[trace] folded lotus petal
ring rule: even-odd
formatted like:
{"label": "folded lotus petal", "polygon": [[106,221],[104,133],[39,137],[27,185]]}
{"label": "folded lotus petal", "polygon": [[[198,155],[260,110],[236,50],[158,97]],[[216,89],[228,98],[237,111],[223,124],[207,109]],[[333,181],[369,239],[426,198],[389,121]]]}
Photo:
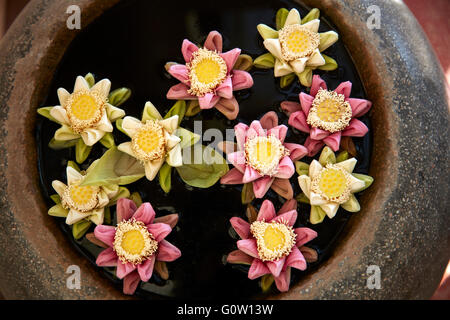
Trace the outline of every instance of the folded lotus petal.
{"label": "folded lotus petal", "polygon": [[138,273],[139,272],[133,272],[123,278],[123,293],[127,295],[133,295],[135,292],[140,281],[140,277]]}
{"label": "folded lotus petal", "polygon": [[310,131],[310,135],[311,139],[317,140],[321,140],[329,136],[330,134],[330,132],[325,130],[319,129],[321,128],[312,127]]}
{"label": "folded lotus petal", "polygon": [[130,116],[127,116],[123,118],[122,125],[122,129],[131,137],[133,137],[136,133],[138,129],[142,126],[142,122],[138,119]]}
{"label": "folded lotus petal", "polygon": [[69,125],[69,119],[67,115],[66,109],[60,106],[56,106],[51,109],[50,110],[50,115],[62,124]]}
{"label": "folded lotus petal", "polygon": [[308,156],[311,157],[315,156],[321,149],[324,144],[324,142],[320,140],[314,140],[309,137],[308,137],[305,142],[304,145],[308,150]]}
{"label": "folded lotus petal", "polygon": [[317,237],[317,232],[309,228],[303,227],[299,228],[295,228],[294,231],[297,235],[296,240],[296,247],[300,247]]}
{"label": "folded lotus petal", "polygon": [[[328,146],[335,152],[339,150],[340,143],[342,132],[341,134],[341,130],[330,135],[323,139],[323,142]],[[355,118],[354,120],[356,120]]]}
{"label": "folded lotus petal", "polygon": [[366,125],[361,121],[357,119],[352,119],[347,127],[342,132],[342,136],[362,137],[366,135],[368,131],[368,129]]}
{"label": "folded lotus petal", "polygon": [[224,60],[227,66],[227,70],[228,70],[227,74],[230,74],[231,70],[232,71],[235,64],[241,52],[241,49],[237,48],[236,48],[234,49],[233,49],[224,53],[221,53],[220,55]]}
{"label": "folded lotus petal", "polygon": [[241,70],[234,70],[233,69],[231,81],[232,79],[233,90],[236,91],[250,88],[253,86],[254,82],[252,76],[248,72]]}
{"label": "folded lotus petal", "polygon": [[301,19],[300,14],[297,9],[291,9],[289,12],[287,17],[285,21],[284,27],[294,24],[301,24]]}
{"label": "folded lotus petal", "polygon": [[312,179],[317,175],[320,173],[323,168],[323,167],[320,162],[314,159],[310,164],[309,168],[309,172],[308,174],[311,179]]}
{"label": "folded lotus petal", "polygon": [[187,68],[186,65],[182,64],[173,64],[168,70],[169,74],[170,74],[175,78],[182,82],[182,83],[187,84],[189,83],[189,73]]}
{"label": "folded lotus petal", "polygon": [[315,262],[318,260],[318,255],[317,251],[311,248],[304,246],[300,246],[299,249],[306,261],[310,263]]}
{"label": "folded lotus petal", "polygon": [[320,195],[319,194],[312,191],[311,191],[309,195],[310,204],[314,206],[318,206],[323,205],[328,203],[329,202]]}
{"label": "folded lotus petal", "polygon": [[170,262],[175,260],[179,258],[181,255],[181,251],[175,246],[166,240],[162,240],[162,241],[158,243],[158,253],[156,259],[160,261]]}
{"label": "folded lotus petal", "polygon": [[105,134],[105,131],[100,130],[91,128],[87,128],[82,132],[80,134],[83,141],[87,146],[92,146],[97,142],[102,139]]}
{"label": "folded lotus petal", "polygon": [[302,175],[298,177],[298,179],[299,185],[302,191],[309,200],[310,193],[312,191],[310,190],[311,184],[311,179],[309,176],[305,175]]}
{"label": "folded lotus petal", "polygon": [[216,88],[216,94],[221,97],[227,99],[231,99],[233,96],[233,89],[232,78],[229,76],[227,76],[223,82]]}
{"label": "folded lotus petal", "polygon": [[242,184],[243,182],[243,173],[238,170],[237,168],[234,168],[229,171],[223,176],[221,177],[220,182],[222,184]]}
{"label": "folded lotus petal", "polygon": [[164,223],[168,225],[173,229],[176,225],[178,221],[179,217],[178,214],[170,214],[164,216],[158,217],[154,219],[154,223]]}
{"label": "folded lotus petal", "polygon": [[330,219],[334,217],[336,214],[339,207],[339,204],[329,202],[331,203],[325,203],[327,204],[320,205],[320,207],[327,215]]}
{"label": "folded lotus petal", "polygon": [[291,101],[284,101],[282,102],[281,103],[281,109],[289,116],[293,113],[301,110],[301,107],[299,103]]}
{"label": "folded lotus petal", "polygon": [[305,28],[306,28],[311,31],[317,33],[320,25],[320,20],[318,19],[314,19],[310,21],[301,25]]}
{"label": "folded lotus petal", "polygon": [[313,102],[314,101],[314,97],[303,92],[302,91],[299,95],[299,99],[301,107],[301,108],[306,116],[308,115]]}
{"label": "folded lotus petal", "polygon": [[196,100],[197,98],[196,96],[192,95],[188,92],[189,87],[185,84],[184,83],[180,83],[175,85],[170,88],[166,95],[167,99],[176,100]]}
{"label": "folded lotus petal", "polygon": [[100,253],[97,257],[96,262],[97,266],[102,267],[113,267],[117,266],[118,258],[112,247],[110,247],[100,252]]}
{"label": "folded lotus petal", "polygon": [[65,106],[67,104],[67,100],[69,99],[71,95],[70,94],[66,89],[62,88],[58,88],[57,91],[58,98],[61,106]]}
{"label": "folded lotus petal", "polygon": [[248,278],[251,280],[253,280],[262,276],[270,273],[270,271],[267,267],[265,263],[258,259],[253,259],[253,261],[248,272]]}
{"label": "folded lotus petal", "polygon": [[257,135],[258,136],[266,137],[266,131],[258,120],[254,120],[250,125],[250,127],[247,133],[247,138],[253,138]]}
{"label": "folded lotus petal", "polygon": [[137,270],[141,280],[145,282],[147,282],[151,277],[152,276],[155,263],[156,259],[155,255],[152,255],[146,260],[142,263],[137,266]]}
{"label": "folded lotus petal", "polygon": [[220,100],[220,97],[212,93],[206,93],[203,97],[199,97],[198,99],[199,103],[201,109],[210,109],[214,107],[216,103]]}
{"label": "folded lotus petal", "polygon": [[192,54],[198,50],[198,47],[187,39],[184,39],[182,45],[182,54],[186,63],[190,62],[192,58]]}
{"label": "folded lotus petal", "polygon": [[238,152],[234,152],[227,155],[227,158],[230,163],[234,165],[234,167],[238,169],[240,172],[244,173],[246,168],[246,164],[245,153],[244,151],[236,151]]}
{"label": "folded lotus petal", "polygon": [[288,128],[284,125],[279,125],[277,126],[272,128],[267,131],[267,135],[273,135],[279,140],[283,143],[287,133]]}
{"label": "folded lotus petal", "polygon": [[290,226],[292,227],[295,223],[297,219],[298,213],[297,215],[297,210],[291,210],[278,215],[268,222],[275,222],[286,223]]}
{"label": "folded lotus petal", "polygon": [[96,92],[101,96],[104,98],[107,98],[110,91],[111,85],[111,83],[109,79],[103,79],[93,85],[91,89],[91,91]]}
{"label": "folded lotus petal", "polygon": [[286,261],[286,265],[295,268],[299,270],[305,270],[307,266],[306,261],[300,250],[295,246],[292,249],[291,253],[287,256]]}
{"label": "folded lotus petal", "polygon": [[232,120],[236,119],[237,116],[239,112],[239,105],[237,101],[233,96],[231,99],[228,99],[222,98],[216,103],[215,107],[216,109],[227,117],[227,119]]}
{"label": "folded lotus petal", "polygon": [[[182,141],[181,140],[177,135],[171,134],[167,131],[164,132],[164,137],[166,141],[166,145],[169,150],[173,148]],[[177,115],[177,120],[175,126],[178,126],[178,117]],[[167,122],[166,124],[168,124]],[[176,128],[175,129],[176,131]]]}
{"label": "folded lotus petal", "polygon": [[237,264],[246,264],[251,265],[254,259],[254,258],[246,254],[240,250],[235,250],[231,252],[230,252],[227,257],[227,261],[228,263]]}
{"label": "folded lotus petal", "polygon": [[231,141],[222,141],[217,144],[217,146],[218,150],[228,155],[229,154],[238,151],[237,144]]}
{"label": "folded lotus petal", "polygon": [[237,245],[238,249],[254,258],[258,258],[259,259],[258,249],[257,248],[257,244],[256,240],[252,238],[253,239],[245,239],[239,240],[237,241]]}
{"label": "folded lotus petal", "polygon": [[345,81],[347,82],[340,83],[336,89],[334,91],[338,93],[338,94],[342,94],[346,97],[344,98],[349,98],[351,93],[352,85],[353,84],[349,81]]}
{"label": "folded lotus petal", "polygon": [[280,77],[293,73],[294,71],[290,65],[290,64],[284,61],[284,60],[277,59],[275,60],[274,71],[274,76],[276,77]]}
{"label": "folded lotus petal", "polygon": [[107,132],[111,132],[113,131],[113,127],[110,121],[106,112],[104,112],[100,121],[96,124],[96,128],[102,131]]}
{"label": "folded lotus petal", "polygon": [[289,156],[286,156],[281,159],[277,168],[277,173],[273,176],[280,179],[287,179],[291,178],[295,171],[295,168],[293,163]]}
{"label": "folded lotus petal", "polygon": [[116,230],[115,227],[111,226],[102,225],[98,225],[94,230],[94,234],[96,238],[111,247],[113,246],[114,239]]}
{"label": "folded lotus petal", "polygon": [[279,39],[267,39],[265,40],[264,40],[263,44],[268,51],[278,60],[282,59],[282,55],[281,46]]}
{"label": "folded lotus petal", "polygon": [[77,170],[70,166],[68,166],[66,167],[66,171],[67,181],[68,185],[72,185],[72,184],[80,182],[82,179],[83,181],[83,175]]}
{"label": "folded lotus petal", "polygon": [[349,179],[350,181],[349,186],[350,184],[350,190],[352,193],[356,192],[361,189],[364,188],[365,184],[365,182],[359,179],[352,175],[349,175]]}
{"label": "folded lotus petal", "polygon": [[250,224],[246,221],[241,218],[237,217],[234,217],[230,219],[230,222],[233,228],[240,237],[242,239],[246,239],[249,237],[250,233]]}
{"label": "folded lotus petal", "polygon": [[245,149],[244,146],[246,141],[247,133],[247,132],[249,128],[246,124],[240,123],[238,123],[234,128],[236,139],[238,147],[239,150],[243,150]]}
{"label": "folded lotus petal", "polygon": [[277,126],[278,126],[278,118],[277,114],[273,111],[269,111],[259,120],[261,125],[264,129],[268,130]]}
{"label": "folded lotus petal", "polygon": [[119,260],[117,264],[116,275],[119,279],[122,279],[126,276],[132,272],[136,270],[136,266],[134,264],[130,263],[123,263]]}
{"label": "folded lotus petal", "polygon": [[265,176],[260,179],[253,181],[253,191],[255,195],[256,198],[262,198],[267,192],[272,185],[273,182],[275,178],[273,178],[269,176]]}
{"label": "folded lotus petal", "polygon": [[79,91],[82,90],[90,90],[89,84],[88,83],[83,76],[77,76],[74,87],[73,92]]}
{"label": "folded lotus petal", "polygon": [[243,179],[243,183],[248,183],[256,180],[261,178],[262,176],[254,169],[250,166],[245,166],[244,174]]}
{"label": "folded lotus petal", "polygon": [[311,67],[316,67],[324,65],[326,62],[325,60],[318,49],[316,49],[306,62],[306,66]]}
{"label": "folded lotus petal", "polygon": [[291,143],[284,143],[285,148],[289,150],[290,153],[289,156],[292,161],[294,161],[298,160],[302,158],[308,154],[308,152],[307,148],[299,144]]}
{"label": "folded lotus petal", "polygon": [[95,209],[91,211],[90,210],[90,214],[87,219],[97,225],[102,225],[104,220],[104,208],[98,208],[100,209]]}
{"label": "folded lotus petal", "polygon": [[147,226],[148,231],[152,234],[155,240],[159,242],[163,240],[172,230],[172,229],[168,224],[162,223],[153,223]]}
{"label": "folded lotus petal", "polygon": [[271,186],[271,187],[275,192],[281,196],[286,199],[290,199],[293,198],[293,191],[292,186],[289,180],[287,179],[283,179],[275,178]]}
{"label": "folded lotus petal", "polygon": [[135,212],[132,217],[133,218],[138,221],[139,221],[143,222],[146,226],[152,223],[155,217],[155,212],[152,206],[149,202],[145,202],[140,205],[140,206]]}
{"label": "folded lotus petal", "polygon": [[181,149],[181,145],[179,144],[178,143],[175,147],[170,150],[167,154],[166,160],[167,164],[173,167],[179,167],[183,165],[183,159]]}
{"label": "folded lotus petal", "polygon": [[129,155],[133,157],[135,157],[135,155],[133,149],[131,148],[131,144],[132,145],[130,141],[126,142],[125,142],[118,145],[117,147],[119,151],[126,153]]}
{"label": "folded lotus petal", "polygon": [[364,99],[350,98],[348,98],[347,101],[350,105],[352,110],[352,118],[360,117],[369,111],[373,103],[369,101]]}
{"label": "folded lotus petal", "polygon": [[288,63],[294,72],[299,74],[303,72],[307,63],[310,60],[307,58],[299,58]]}
{"label": "folded lotus petal", "polygon": [[285,201],[285,202],[280,209],[277,214],[279,215],[285,213],[289,211],[296,210],[297,210],[297,203],[296,199],[292,199]]}
{"label": "folded lotus petal", "polygon": [[338,166],[342,168],[348,172],[348,173],[352,173],[356,165],[357,161],[355,158],[351,158],[344,161],[337,163],[336,162],[336,166]]}
{"label": "folded lotus petal", "polygon": [[264,200],[264,201],[261,206],[257,217],[257,221],[269,221],[276,217],[276,212],[273,203],[269,200]]}
{"label": "folded lotus petal", "polygon": [[211,31],[208,35],[204,43],[204,47],[209,50],[219,52],[219,53],[222,52],[222,46],[223,42],[222,37],[220,33],[216,31]]}
{"label": "folded lotus petal", "polygon": [[270,271],[274,277],[278,277],[280,274],[286,262],[286,258],[281,258],[281,259],[274,261],[269,261],[265,262],[265,263],[267,267]]}
{"label": "folded lotus petal", "polygon": [[154,180],[154,179],[159,171],[163,164],[166,159],[162,158],[163,159],[152,160],[154,161],[148,161],[144,163],[144,167],[145,173],[146,178],[150,181]]}
{"label": "folded lotus petal", "polygon": [[303,132],[308,133],[310,132],[310,127],[306,120],[307,119],[303,111],[296,111],[289,116],[288,124],[297,129]]}
{"label": "folded lotus petal", "polygon": [[129,220],[133,215],[137,208],[136,204],[131,200],[126,198],[119,198],[117,202],[116,207],[117,223],[118,223],[124,220]]}
{"label": "folded lotus petal", "polygon": [[314,97],[315,97],[320,88],[327,90],[327,86],[324,80],[318,75],[314,75],[312,81],[312,83],[310,91],[310,95]]}
{"label": "folded lotus petal", "polygon": [[277,289],[281,292],[285,292],[289,290],[290,281],[291,275],[291,268],[287,266],[286,270],[281,272],[279,276],[274,278]]}

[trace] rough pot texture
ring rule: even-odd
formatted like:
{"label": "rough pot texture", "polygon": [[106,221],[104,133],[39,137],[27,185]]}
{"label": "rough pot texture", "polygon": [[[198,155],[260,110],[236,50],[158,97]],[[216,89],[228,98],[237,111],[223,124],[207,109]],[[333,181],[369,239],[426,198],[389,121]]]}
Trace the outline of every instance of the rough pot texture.
{"label": "rough pot texture", "polygon": [[[354,60],[373,106],[372,117],[374,145],[370,175],[376,179],[373,185],[361,200],[363,210],[351,219],[330,258],[287,292],[273,297],[277,299],[353,299],[397,299],[429,298],[437,286],[449,258],[448,232],[450,221],[447,211],[448,201],[447,161],[449,116],[443,74],[421,29],[405,5],[398,1],[376,0],[324,0],[320,1],[306,0],[307,5],[319,8],[337,27],[343,40]],[[30,2],[0,43],[0,204],[2,219],[0,226],[0,290],[5,298],[37,298],[58,299],[67,298],[102,299],[125,298],[109,281],[100,276],[94,267],[71,247],[61,232],[53,218],[47,215],[47,208],[40,193],[34,132],[37,108],[44,101],[53,73],[69,44],[79,31],[66,28],[67,1],[34,0]],[[81,7],[83,28],[119,0],[83,0],[76,2]],[[69,265],[80,265],[82,276],[82,285],[80,290],[68,290],[66,286],[66,270]],[[381,290],[371,290],[366,287],[368,265],[378,265],[381,270]],[[368,30],[365,22],[370,15],[366,8],[375,4],[381,9],[381,29]],[[39,226],[40,232],[35,232],[34,226]]]}

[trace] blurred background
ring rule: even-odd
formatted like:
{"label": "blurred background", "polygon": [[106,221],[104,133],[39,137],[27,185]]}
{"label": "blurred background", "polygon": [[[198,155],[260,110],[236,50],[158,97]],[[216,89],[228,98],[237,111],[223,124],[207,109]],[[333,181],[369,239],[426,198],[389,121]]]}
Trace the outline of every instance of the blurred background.
{"label": "blurred background", "polygon": [[[407,5],[423,28],[434,49],[443,69],[447,82],[447,89],[448,95],[450,98],[450,36],[450,20],[448,16],[450,13],[450,0],[404,0],[403,2]],[[17,16],[30,0],[0,0],[0,42],[2,37]],[[450,262],[446,269],[439,286],[431,299],[441,299],[450,300]],[[0,299],[2,298],[0,291]]]}

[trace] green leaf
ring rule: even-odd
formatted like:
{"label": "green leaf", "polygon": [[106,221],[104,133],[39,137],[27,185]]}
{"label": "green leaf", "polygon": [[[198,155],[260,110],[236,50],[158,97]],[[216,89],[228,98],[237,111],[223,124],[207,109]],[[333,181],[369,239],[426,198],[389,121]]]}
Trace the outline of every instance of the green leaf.
{"label": "green leaf", "polygon": [[199,135],[192,132],[186,129],[180,127],[175,131],[175,135],[179,137],[181,139],[180,144],[180,146],[182,149],[193,145],[199,141],[200,137]]}
{"label": "green leaf", "polygon": [[310,204],[309,198],[303,193],[300,193],[296,198],[297,202],[305,203],[306,204]]}
{"label": "green leaf", "polygon": [[81,185],[96,185],[98,186],[110,184],[115,184],[124,185],[132,183],[142,178],[145,174],[144,167],[140,162],[140,161],[129,155],[118,150],[116,145],[104,153],[104,155],[95,163],[91,165]]}
{"label": "green leaf", "polygon": [[267,53],[258,57],[254,60],[253,65],[258,68],[267,69],[273,68],[275,64],[275,58],[271,53]]}
{"label": "green leaf", "polygon": [[111,214],[110,207],[105,207],[104,210],[104,224],[107,224],[108,225],[112,223],[112,219]]}
{"label": "green leaf", "polygon": [[202,145],[196,145],[194,147],[183,149],[183,166],[176,167],[176,169],[183,181],[190,186],[201,188],[208,188],[215,184],[229,169],[225,159],[211,147],[206,147]]}
{"label": "green leaf", "polygon": [[347,211],[352,212],[357,212],[361,210],[360,205],[358,201],[354,195],[352,194],[351,193],[349,200],[344,203],[341,204],[341,207]]}
{"label": "green leaf", "polygon": [[123,130],[122,125],[123,119],[117,119],[115,123],[116,124],[116,128],[121,132],[128,136],[128,135],[124,129]]}
{"label": "green leaf", "polygon": [[133,201],[136,205],[138,208],[143,203],[142,199],[139,193],[138,192],[134,192],[130,195],[129,199]]}
{"label": "green leaf", "polygon": [[325,146],[322,151],[319,158],[319,162],[322,166],[326,166],[328,164],[335,164],[336,162],[336,158],[335,154],[331,148],[327,146]]}
{"label": "green leaf", "polygon": [[288,86],[294,81],[296,77],[295,73],[292,73],[285,75],[280,78],[280,87],[282,88],[286,88]]}
{"label": "green leaf", "polygon": [[311,225],[312,224],[316,224],[321,223],[324,219],[326,215],[325,211],[318,206],[311,205],[310,218]]}
{"label": "green leaf", "polygon": [[186,112],[186,102],[183,100],[178,100],[172,107],[164,117],[164,119],[170,118],[171,117],[175,115],[177,115],[179,116],[178,120],[178,124],[179,126]]}
{"label": "green leaf", "polygon": [[267,39],[273,39],[278,38],[278,31],[275,30],[268,26],[264,24],[258,24],[257,27],[257,29],[259,33],[264,40]]}
{"label": "green leaf", "polygon": [[144,107],[143,113],[142,116],[141,121],[144,122],[148,120],[161,120],[162,118],[161,114],[159,112],[153,104],[149,101],[147,101]]}
{"label": "green leaf", "polygon": [[338,39],[339,37],[337,33],[333,31],[327,31],[329,32],[320,33],[320,38],[319,51],[321,52],[325,50],[335,43]]}
{"label": "green leaf", "polygon": [[320,15],[320,10],[316,8],[314,8],[301,20],[301,24],[304,24],[315,19],[319,19]]}
{"label": "green leaf", "polygon": [[169,193],[169,192],[171,188],[171,170],[172,168],[166,161],[163,166],[160,168],[159,173],[159,182],[161,187],[165,193]]}
{"label": "green leaf", "polygon": [[249,71],[252,67],[253,65],[253,61],[252,57],[246,54],[240,54],[235,64],[233,69],[236,70]]}
{"label": "green leaf", "polygon": [[112,133],[111,132],[107,132],[102,138],[101,140],[100,138],[100,143],[105,147],[109,149],[110,148],[114,146],[115,146],[114,137]]}
{"label": "green leaf", "polygon": [[187,109],[185,115],[191,117],[189,116],[193,116],[197,114],[201,111],[198,100],[190,100],[189,102],[188,100]]}
{"label": "green leaf", "polygon": [[123,198],[129,198],[130,194],[129,190],[126,187],[120,186],[118,190],[118,192],[115,196],[111,198],[109,203],[108,206],[109,207],[115,205],[118,199]]}
{"label": "green leaf", "polygon": [[285,24],[287,17],[290,11],[285,8],[282,8],[278,10],[276,14],[276,26],[277,30],[279,30],[283,28]]}
{"label": "green leaf", "polygon": [[62,204],[59,203],[53,206],[48,210],[48,214],[52,216],[59,217],[67,217],[69,210],[64,208],[63,208]]}
{"label": "green leaf", "polygon": [[312,83],[312,72],[313,68],[309,67],[305,67],[305,69],[302,73],[298,74],[297,75],[301,84],[306,87],[310,87]]}
{"label": "green leaf", "polygon": [[317,67],[320,70],[331,71],[337,69],[338,65],[336,61],[332,58],[324,54],[321,54],[322,56],[325,60],[325,64]]}
{"label": "green leaf", "polygon": [[342,151],[337,155],[336,160],[337,163],[344,161],[348,159],[349,159],[349,154],[346,150]]}
{"label": "green leaf", "polygon": [[50,111],[53,107],[49,106],[51,107],[44,107],[37,109],[38,114],[45,117],[54,122],[59,123],[54,117],[50,115]]}
{"label": "green leaf", "polygon": [[89,73],[84,76],[86,77],[84,77],[88,84],[91,89],[92,85],[93,87],[95,83],[95,78],[93,74],[91,73]]}
{"label": "green leaf", "polygon": [[61,203],[61,199],[59,195],[60,194],[54,194],[50,196],[50,197],[55,204],[59,204]]}
{"label": "green leaf", "polygon": [[58,150],[72,147],[76,145],[78,141],[82,139],[67,140],[63,141],[56,140],[53,138],[52,138],[48,145],[51,148],[55,150]]}
{"label": "green leaf", "polygon": [[87,146],[84,142],[83,139],[78,139],[76,144],[75,146],[76,162],[80,164],[84,162],[89,155],[91,151],[92,147],[91,146]]}
{"label": "green leaf", "polygon": [[274,282],[274,278],[272,274],[266,274],[262,276],[260,283],[261,288],[263,293],[267,292],[270,288]]}
{"label": "green leaf", "polygon": [[80,172],[81,170],[77,164],[73,161],[69,160],[67,163],[67,166],[69,166],[76,170],[76,171]]}
{"label": "green leaf", "polygon": [[131,91],[129,88],[123,87],[113,91],[109,94],[108,101],[111,105],[115,106],[119,106],[121,105],[128,100],[131,95]]}
{"label": "green leaf", "polygon": [[72,230],[73,238],[77,240],[84,236],[92,224],[92,222],[87,220],[82,220],[78,222],[74,224],[73,225]]}
{"label": "green leaf", "polygon": [[308,175],[309,173],[309,164],[306,163],[301,161],[295,161],[295,163],[296,171],[299,176],[304,175]]}
{"label": "green leaf", "polygon": [[373,177],[363,174],[356,173],[352,173],[352,175],[358,179],[363,181],[365,184],[366,185],[362,188],[355,191],[355,193],[358,192],[360,192],[370,187],[374,180]]}

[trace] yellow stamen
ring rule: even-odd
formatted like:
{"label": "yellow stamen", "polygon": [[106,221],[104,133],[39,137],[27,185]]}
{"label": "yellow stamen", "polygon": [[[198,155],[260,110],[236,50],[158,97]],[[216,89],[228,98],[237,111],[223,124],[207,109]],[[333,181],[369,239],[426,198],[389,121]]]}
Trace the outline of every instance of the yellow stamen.
{"label": "yellow stamen", "polygon": [[267,175],[271,176],[276,174],[279,162],[285,156],[289,154],[289,152],[283,145],[279,139],[272,135],[267,136],[269,137],[256,137],[252,139],[248,139],[245,144],[245,155],[247,164],[249,165],[263,175]]}
{"label": "yellow stamen", "polygon": [[330,164],[329,164],[313,179],[312,184],[312,190],[321,195],[325,199],[329,201],[340,203],[344,203],[349,199],[350,193],[350,183],[349,176],[348,172],[340,167]]}
{"label": "yellow stamen", "polygon": [[313,32],[299,24],[292,25],[288,25],[279,31],[279,39],[281,46],[283,58],[288,61],[290,61],[310,56],[318,47],[320,43],[320,37],[317,32]]}
{"label": "yellow stamen", "polygon": [[70,185],[66,189],[62,198],[62,204],[64,207],[73,209],[82,212],[86,212],[95,209],[98,203],[98,195],[100,191],[99,187],[93,186],[89,186]]}
{"label": "yellow stamen", "polygon": [[132,138],[132,142],[131,146],[137,158],[142,161],[149,161],[153,160],[160,159],[165,155],[166,151],[166,142],[164,136],[164,130],[157,120],[147,120],[145,124],[140,127]]}
{"label": "yellow stamen", "polygon": [[65,106],[72,130],[77,133],[81,132],[85,129],[94,125],[100,121],[105,111],[105,106],[106,100],[99,95],[98,93],[84,90],[73,93],[69,98]]}

